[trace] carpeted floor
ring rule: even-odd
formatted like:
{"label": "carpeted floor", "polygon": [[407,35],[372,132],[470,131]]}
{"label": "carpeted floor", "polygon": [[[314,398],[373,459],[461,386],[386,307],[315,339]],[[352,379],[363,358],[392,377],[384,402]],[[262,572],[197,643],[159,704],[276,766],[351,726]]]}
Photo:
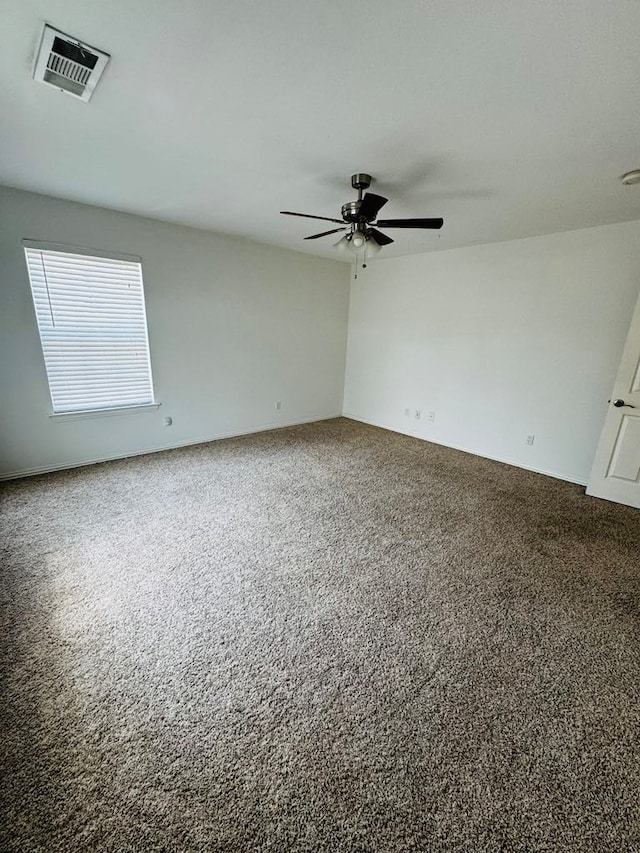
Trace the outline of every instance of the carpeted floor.
{"label": "carpeted floor", "polygon": [[305,851],[394,853],[401,851],[632,853],[640,850],[640,513],[586,497],[579,487],[353,422],[339,419],[24,480],[3,485],[3,702],[1,711],[4,803],[0,850],[24,853],[171,851]]}

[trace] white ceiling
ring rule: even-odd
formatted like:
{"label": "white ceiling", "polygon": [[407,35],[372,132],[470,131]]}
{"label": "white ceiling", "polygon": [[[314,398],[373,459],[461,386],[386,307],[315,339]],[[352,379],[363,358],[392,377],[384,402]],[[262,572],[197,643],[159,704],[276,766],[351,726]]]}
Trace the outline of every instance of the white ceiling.
{"label": "white ceiling", "polygon": [[[384,249],[386,257],[640,218],[640,187],[624,188],[617,177],[640,164],[638,95],[640,91],[640,1],[628,0],[332,0],[12,0],[2,11],[0,183],[179,223],[248,237],[267,243],[331,257],[333,238],[303,243],[303,236],[325,229],[325,224],[278,215],[280,208],[337,217],[342,203],[355,197],[349,181],[352,171],[370,172],[377,179],[371,190],[391,198],[381,217],[445,216],[443,232],[395,231],[396,244]],[[43,20],[113,55],[91,101],[87,105],[31,80],[32,62]]]}

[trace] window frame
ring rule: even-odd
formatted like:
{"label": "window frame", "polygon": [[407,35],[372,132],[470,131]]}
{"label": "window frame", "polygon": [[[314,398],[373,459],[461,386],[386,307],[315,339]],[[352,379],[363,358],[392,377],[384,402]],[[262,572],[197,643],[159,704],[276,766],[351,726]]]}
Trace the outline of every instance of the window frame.
{"label": "window frame", "polygon": [[[23,238],[21,242],[30,294],[46,379],[51,409],[48,416],[51,420],[60,421],[83,419],[153,411],[160,409],[161,402],[157,399],[151,360],[151,348],[146,300],[143,264],[141,256],[92,248],[84,246],[39,240],[31,238]],[[27,249],[85,256],[91,258],[111,260],[118,260],[137,263],[140,267],[142,308],[144,315],[145,336],[149,382],[151,393],[151,402],[136,404],[56,412],[54,406],[36,305],[30,277],[29,264],[26,253]]]}

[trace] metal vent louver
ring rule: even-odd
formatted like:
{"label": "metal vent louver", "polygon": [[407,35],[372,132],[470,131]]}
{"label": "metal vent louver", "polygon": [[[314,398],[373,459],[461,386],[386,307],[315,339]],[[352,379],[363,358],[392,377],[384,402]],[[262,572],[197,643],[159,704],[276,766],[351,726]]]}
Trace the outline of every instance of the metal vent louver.
{"label": "metal vent louver", "polygon": [[45,23],[34,67],[34,79],[84,101],[88,101],[109,59],[109,55],[66,34]]}

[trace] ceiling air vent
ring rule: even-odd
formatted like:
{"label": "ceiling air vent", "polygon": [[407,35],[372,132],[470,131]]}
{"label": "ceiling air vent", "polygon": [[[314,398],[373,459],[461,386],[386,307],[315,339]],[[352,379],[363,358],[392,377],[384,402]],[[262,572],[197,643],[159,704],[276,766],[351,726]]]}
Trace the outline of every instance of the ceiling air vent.
{"label": "ceiling air vent", "polygon": [[38,81],[54,87],[63,92],[85,101],[89,100],[110,57],[105,53],[55,29],[46,23],[43,30],[39,49],[34,68],[34,79]]}

